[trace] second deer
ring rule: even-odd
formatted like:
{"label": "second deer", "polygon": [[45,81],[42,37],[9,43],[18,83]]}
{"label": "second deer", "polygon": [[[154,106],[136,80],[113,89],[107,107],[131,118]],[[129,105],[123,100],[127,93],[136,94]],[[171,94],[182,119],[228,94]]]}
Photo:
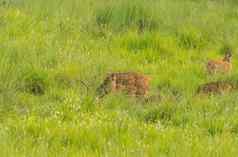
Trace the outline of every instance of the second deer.
{"label": "second deer", "polygon": [[225,55],[223,59],[217,60],[212,60],[208,61],[207,66],[207,70],[209,74],[224,73],[229,73],[232,69],[232,65],[231,61],[232,55],[231,49],[227,49],[225,53]]}

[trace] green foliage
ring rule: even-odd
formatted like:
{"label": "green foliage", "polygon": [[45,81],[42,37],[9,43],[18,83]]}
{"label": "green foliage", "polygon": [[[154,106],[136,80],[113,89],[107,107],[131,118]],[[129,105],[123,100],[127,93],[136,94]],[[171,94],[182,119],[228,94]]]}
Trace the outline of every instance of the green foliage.
{"label": "green foliage", "polygon": [[[124,0],[85,0],[0,0],[0,123],[0,156],[32,156],[36,157],[49,156],[114,156],[118,157],[131,156],[182,156],[235,157],[238,153],[238,143],[237,138],[238,132],[237,113],[238,89],[219,95],[195,95],[198,86],[211,81],[226,80],[237,86],[238,82],[236,44],[238,40],[237,5],[236,0],[218,0],[214,1],[202,0],[136,0],[132,1]],[[149,98],[131,98],[124,93],[110,93],[102,99],[96,100],[96,91],[108,73],[120,71],[134,71],[142,73],[151,77]],[[207,75],[205,68],[208,59],[222,58],[226,48],[231,48],[233,53],[233,69],[229,75],[222,74],[213,76]]]}
{"label": "green foliage", "polygon": [[169,104],[163,104],[161,105],[160,105],[156,108],[152,108],[146,113],[144,118],[146,122],[155,122],[153,123],[157,122],[161,122],[163,124],[167,124],[173,122],[171,121],[176,110],[176,109],[173,105]]}
{"label": "green foliage", "polygon": [[69,65],[63,68],[60,69],[62,70],[58,72],[55,77],[56,82],[60,85],[66,87],[73,87],[78,86],[80,82],[80,78],[79,73],[80,75],[80,69],[76,66],[78,65]]}
{"label": "green foliage", "polygon": [[22,89],[26,92],[28,92],[34,95],[40,95],[44,94],[47,88],[47,83],[48,85],[47,79],[47,75],[46,73],[31,71],[33,72],[29,72],[23,76],[23,85]]}
{"label": "green foliage", "polygon": [[146,30],[153,30],[157,28],[158,27],[158,23],[156,20],[155,16],[153,16],[153,8],[149,5],[147,5],[147,2],[143,0],[139,0],[136,2],[132,1],[128,1],[122,0],[124,1],[119,1],[119,3],[110,3],[109,1],[109,5],[106,7],[101,8],[96,11],[96,24],[103,27],[108,26],[115,30],[120,30],[120,31],[133,27],[137,29],[141,32],[145,31]]}
{"label": "green foliage", "polygon": [[207,40],[202,33],[198,30],[194,28],[192,28],[188,26],[186,26],[186,27],[182,29],[182,31],[178,33],[178,38],[180,46],[188,49],[201,49],[205,47],[206,46],[208,46],[205,44],[209,42]]}

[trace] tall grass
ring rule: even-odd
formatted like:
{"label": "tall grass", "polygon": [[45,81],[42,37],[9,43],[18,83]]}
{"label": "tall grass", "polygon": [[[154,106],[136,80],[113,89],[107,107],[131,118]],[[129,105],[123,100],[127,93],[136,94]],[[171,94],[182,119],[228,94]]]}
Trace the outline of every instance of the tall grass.
{"label": "tall grass", "polygon": [[[197,89],[200,84],[216,80],[232,80],[237,81],[237,63],[236,45],[238,33],[237,26],[237,2],[231,0],[227,1],[219,0],[214,1],[206,0],[137,0],[133,1],[119,0],[84,1],[64,0],[47,1],[43,0],[12,0],[6,1],[0,0],[0,125],[0,155],[5,156],[218,156],[227,157],[236,156],[238,143],[237,138],[238,131],[237,114],[237,92],[220,95],[195,95]],[[160,95],[161,99],[148,103],[120,94],[110,94],[99,102],[95,101],[95,92],[107,73],[115,71],[135,71],[143,73],[152,77],[150,95]],[[233,69],[231,75],[224,75],[208,76],[205,70],[205,65],[208,59],[222,57],[223,49],[228,44],[234,51]]]}

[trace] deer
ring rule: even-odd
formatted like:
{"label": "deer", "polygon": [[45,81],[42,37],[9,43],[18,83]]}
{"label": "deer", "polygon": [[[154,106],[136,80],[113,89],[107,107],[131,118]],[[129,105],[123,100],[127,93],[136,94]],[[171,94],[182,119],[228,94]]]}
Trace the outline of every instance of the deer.
{"label": "deer", "polygon": [[230,92],[237,89],[237,84],[233,82],[229,81],[215,81],[213,82],[207,83],[200,85],[198,89],[197,90],[197,94],[222,94],[228,92]]}
{"label": "deer", "polygon": [[225,55],[223,59],[217,60],[209,60],[207,64],[207,70],[209,74],[224,73],[222,74],[226,73],[229,73],[232,69],[232,65],[231,60],[232,56],[231,49],[227,49],[225,53]]}
{"label": "deer", "polygon": [[124,92],[129,95],[132,96],[141,97],[145,97],[148,95],[149,87],[149,81],[152,79],[148,76],[145,76],[145,75],[133,72],[115,72],[117,73],[112,73],[108,74],[101,85],[97,88],[97,92],[98,98],[101,98],[110,93],[120,92]]}

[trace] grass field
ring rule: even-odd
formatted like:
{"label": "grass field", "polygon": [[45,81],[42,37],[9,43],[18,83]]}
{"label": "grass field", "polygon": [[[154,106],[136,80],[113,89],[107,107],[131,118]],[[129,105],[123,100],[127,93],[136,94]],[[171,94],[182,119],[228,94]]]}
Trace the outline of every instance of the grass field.
{"label": "grass field", "polygon": [[[238,92],[226,93],[219,95],[195,95],[198,85],[211,81],[222,80],[229,80],[238,81],[238,20],[238,2],[234,0],[111,0],[13,0],[6,1],[0,0],[0,149],[1,157],[51,157],[76,156],[95,157],[99,156],[112,157],[206,157],[236,157],[238,153]],[[95,102],[95,91],[107,74],[116,71],[136,71],[152,77],[150,92],[151,96],[160,92],[161,100],[145,103],[122,94],[109,94],[101,102]],[[208,59],[223,57],[223,49],[226,45],[233,49],[233,68],[231,74],[210,76],[205,72],[205,66]]]}

